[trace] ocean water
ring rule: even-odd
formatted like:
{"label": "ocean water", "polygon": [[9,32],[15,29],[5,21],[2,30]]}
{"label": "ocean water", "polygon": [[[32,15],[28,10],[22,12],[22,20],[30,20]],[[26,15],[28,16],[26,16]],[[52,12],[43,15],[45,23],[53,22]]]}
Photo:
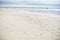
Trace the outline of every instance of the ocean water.
{"label": "ocean water", "polygon": [[[55,9],[60,9],[60,0],[58,0],[56,1],[56,0],[53,0],[53,1],[52,0],[49,2],[49,0],[47,1],[47,0],[44,1],[44,0],[43,1],[42,0],[40,1],[39,0],[36,1],[36,0],[35,1],[22,0],[22,1],[16,0],[14,1],[14,0],[5,0],[5,1],[4,0],[0,0],[0,4],[1,6],[0,7],[41,7],[44,8],[45,7],[46,8],[54,9],[55,8]],[[53,2],[54,1],[54,2]]]}
{"label": "ocean water", "polygon": [[[35,12],[35,13],[49,13],[49,14],[56,14],[56,15],[60,15],[60,3],[59,2],[60,2],[60,0],[58,0],[56,1],[56,0],[53,0],[53,1],[52,0],[49,2],[49,0],[48,0],[48,3],[47,0],[46,0],[45,1],[43,0],[43,1],[40,1],[38,0],[37,1],[35,0],[34,2],[33,0],[29,0],[29,1],[28,0],[21,0],[20,2],[19,0],[0,0],[0,8],[15,8],[15,9],[20,9],[21,10],[21,9],[26,11]],[[45,8],[46,10],[44,10]],[[53,8],[54,10],[52,10]],[[58,10],[56,10],[57,8]],[[49,9],[51,9],[49,10]],[[53,1],[54,1],[54,2]]]}

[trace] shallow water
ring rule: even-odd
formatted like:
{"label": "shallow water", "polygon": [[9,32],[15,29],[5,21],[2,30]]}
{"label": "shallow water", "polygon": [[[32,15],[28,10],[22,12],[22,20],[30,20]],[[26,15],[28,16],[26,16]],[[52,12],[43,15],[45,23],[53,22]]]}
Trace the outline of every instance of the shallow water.
{"label": "shallow water", "polygon": [[[60,9],[47,9],[35,8],[33,8],[29,7],[31,8],[24,7],[26,8],[22,7],[17,8],[11,7],[9,8],[5,8],[6,9],[11,9],[22,10],[34,13],[38,14],[42,13],[43,14],[49,14],[56,15],[60,15]],[[5,9],[3,8],[1,8],[0,9]]]}

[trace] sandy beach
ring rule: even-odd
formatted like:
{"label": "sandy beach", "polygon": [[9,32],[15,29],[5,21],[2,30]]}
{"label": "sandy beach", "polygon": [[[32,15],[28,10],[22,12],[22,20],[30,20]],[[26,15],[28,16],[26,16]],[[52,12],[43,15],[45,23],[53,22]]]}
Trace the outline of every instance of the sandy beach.
{"label": "sandy beach", "polygon": [[27,11],[22,10],[10,9],[0,9],[0,40],[60,40],[60,16],[59,15],[55,15],[43,14],[42,13],[40,14],[34,13]]}

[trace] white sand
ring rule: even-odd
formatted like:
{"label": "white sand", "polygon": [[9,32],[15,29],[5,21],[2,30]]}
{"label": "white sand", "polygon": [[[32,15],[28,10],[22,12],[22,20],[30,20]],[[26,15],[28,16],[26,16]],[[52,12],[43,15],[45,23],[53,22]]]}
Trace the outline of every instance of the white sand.
{"label": "white sand", "polygon": [[0,40],[60,40],[60,16],[56,15],[48,15],[46,14],[47,15],[41,14],[37,14],[35,13],[34,15],[34,13],[21,10],[9,9],[0,9]]}

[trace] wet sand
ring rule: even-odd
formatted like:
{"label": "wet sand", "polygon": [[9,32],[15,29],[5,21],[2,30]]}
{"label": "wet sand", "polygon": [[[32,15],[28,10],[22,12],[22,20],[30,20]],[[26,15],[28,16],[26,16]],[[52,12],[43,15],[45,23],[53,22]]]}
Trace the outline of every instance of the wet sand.
{"label": "wet sand", "polygon": [[40,14],[38,14],[26,11],[22,10],[8,9],[0,9],[0,40],[60,40],[60,16],[56,15]]}

